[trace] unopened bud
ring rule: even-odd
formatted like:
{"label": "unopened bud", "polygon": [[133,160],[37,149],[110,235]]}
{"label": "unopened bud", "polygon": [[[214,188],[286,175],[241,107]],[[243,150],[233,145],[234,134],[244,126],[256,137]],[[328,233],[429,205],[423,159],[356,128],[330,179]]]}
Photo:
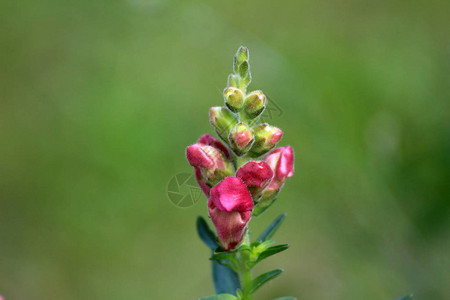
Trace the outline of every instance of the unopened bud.
{"label": "unopened bud", "polygon": [[224,90],[225,103],[230,110],[234,112],[239,112],[241,109],[243,105],[244,101],[244,95],[241,90],[233,87],[229,87]]}
{"label": "unopened bud", "polygon": [[237,155],[240,156],[244,154],[249,150],[252,145],[254,141],[254,136],[252,130],[249,126],[244,123],[239,123],[230,131],[229,138],[230,146]]}
{"label": "unopened bud", "polygon": [[230,131],[238,122],[237,117],[229,110],[225,107],[212,107],[210,110],[210,123],[214,126],[217,133],[221,137],[223,141],[228,142],[228,138]]}
{"label": "unopened bud", "polygon": [[282,136],[282,132],[278,127],[271,126],[266,123],[264,123],[254,127],[253,130],[255,137],[255,141],[252,147],[249,152],[249,155],[253,157],[257,157],[264,154],[270,150],[275,147],[275,146],[280,140]]}
{"label": "unopened bud", "polygon": [[239,75],[235,74],[230,74],[228,78],[227,86],[230,87],[239,88]]}
{"label": "unopened bud", "polygon": [[239,64],[243,62],[244,61],[248,61],[249,59],[249,51],[247,47],[242,46],[241,45],[236,54],[236,59]]}
{"label": "unopened bud", "polygon": [[251,78],[250,68],[249,63],[249,52],[247,48],[242,46],[238,49],[238,50],[234,58],[234,62],[233,69],[239,78],[239,82],[238,80],[239,85],[233,87],[237,87],[244,91],[245,91],[246,87],[250,84]]}
{"label": "unopened bud", "polygon": [[247,95],[244,101],[244,110],[246,115],[248,119],[253,119],[257,117],[264,111],[266,103],[266,98],[262,91],[254,91]]}

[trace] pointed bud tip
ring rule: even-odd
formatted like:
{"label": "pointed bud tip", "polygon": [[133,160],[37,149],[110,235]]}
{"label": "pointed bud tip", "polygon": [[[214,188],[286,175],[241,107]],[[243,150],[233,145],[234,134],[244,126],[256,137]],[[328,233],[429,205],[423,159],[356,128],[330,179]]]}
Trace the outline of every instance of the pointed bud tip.
{"label": "pointed bud tip", "polygon": [[249,52],[248,48],[244,46],[240,46],[236,53],[236,57],[238,61],[238,62],[242,62],[248,60],[249,60]]}

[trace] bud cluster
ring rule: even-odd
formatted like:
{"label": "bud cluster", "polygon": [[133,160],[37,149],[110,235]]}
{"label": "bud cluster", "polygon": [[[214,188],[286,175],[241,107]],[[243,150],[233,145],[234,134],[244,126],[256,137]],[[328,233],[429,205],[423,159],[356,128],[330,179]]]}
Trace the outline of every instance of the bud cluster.
{"label": "bud cluster", "polygon": [[242,240],[251,216],[257,216],[273,204],[287,177],[292,177],[294,156],[292,148],[288,146],[275,148],[283,134],[280,129],[266,123],[258,124],[258,120],[266,106],[267,99],[263,92],[258,90],[247,93],[247,88],[251,81],[248,48],[240,47],[234,58],[233,73],[229,75],[227,86],[223,92],[225,105],[221,107],[211,107],[209,115],[211,124],[224,144],[209,135],[203,135],[196,144],[187,147],[186,156],[190,164],[194,168],[197,181],[208,199],[209,214],[214,224],[223,249],[228,251],[234,249]]}

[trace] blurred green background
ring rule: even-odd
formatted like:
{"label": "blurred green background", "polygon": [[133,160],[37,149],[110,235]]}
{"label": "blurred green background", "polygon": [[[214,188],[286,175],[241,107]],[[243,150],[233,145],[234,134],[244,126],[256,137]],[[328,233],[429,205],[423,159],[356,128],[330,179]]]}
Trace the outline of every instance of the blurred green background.
{"label": "blurred green background", "polygon": [[184,149],[204,133],[213,133],[208,123],[208,107],[222,105],[221,92],[232,69],[232,56],[241,44],[249,46],[253,78],[251,89],[262,89],[281,110],[270,117],[270,123],[285,130],[282,145],[292,144],[296,152],[296,171],[272,209],[252,222],[252,231],[257,233],[277,215],[286,211],[289,216],[274,240],[291,243],[291,249],[264,262],[257,273],[281,266],[286,273],[257,292],[256,299],[270,299],[285,295],[297,296],[300,300],[351,299],[386,300],[413,292],[417,300],[448,299],[450,262],[449,173],[450,168],[449,79],[449,1],[426,1],[174,1],[150,0],[94,1],[21,0],[0,2],[0,292],[7,300],[74,299],[192,299],[214,293],[209,272],[208,250],[197,237],[194,226],[196,215],[207,215],[204,196],[195,206],[183,209],[175,206],[167,199],[167,184],[174,175],[191,171],[184,157]]}

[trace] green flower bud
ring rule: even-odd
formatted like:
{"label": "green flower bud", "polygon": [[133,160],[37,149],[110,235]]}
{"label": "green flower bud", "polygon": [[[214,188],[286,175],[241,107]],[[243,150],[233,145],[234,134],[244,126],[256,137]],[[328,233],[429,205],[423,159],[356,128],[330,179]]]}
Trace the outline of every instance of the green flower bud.
{"label": "green flower bud", "polygon": [[249,51],[247,47],[242,46],[241,45],[236,54],[237,61],[239,62],[248,61],[249,59]]}
{"label": "green flower bud", "polygon": [[241,109],[243,105],[244,101],[244,95],[241,90],[236,88],[230,87],[229,87],[224,90],[225,103],[230,110],[234,112],[239,112]]}
{"label": "green flower bud", "polygon": [[252,145],[254,141],[254,135],[251,128],[247,124],[243,123],[239,123],[230,131],[229,138],[230,145],[232,149],[238,156],[242,156],[244,154],[249,150]]}
{"label": "green flower bud", "polygon": [[222,140],[228,143],[228,138],[230,131],[238,122],[237,116],[225,107],[212,107],[210,110],[210,123],[214,126],[217,133]]}
{"label": "green flower bud", "polygon": [[264,154],[270,150],[275,147],[276,143],[278,143],[282,136],[282,132],[279,128],[272,126],[268,125],[267,123],[263,123],[258,125],[253,128],[253,130],[255,137],[255,141],[251,148],[249,152],[249,156],[253,157],[257,157]]}
{"label": "green flower bud", "polygon": [[241,46],[236,53],[234,59],[234,63],[233,68],[236,73],[238,73],[239,69],[239,66],[245,61],[247,61],[248,64],[249,56],[249,52],[248,48]]}
{"label": "green flower bud", "polygon": [[240,81],[239,76],[240,75],[234,74],[230,74],[228,78],[227,86],[230,87],[239,88]]}
{"label": "green flower bud", "polygon": [[244,111],[248,119],[254,119],[257,117],[264,111],[266,103],[266,98],[262,91],[254,91],[252,92],[246,96],[244,103]]}
{"label": "green flower bud", "polygon": [[[241,46],[238,50],[234,58],[233,69],[239,79],[236,81],[232,81],[233,85],[228,85],[239,88],[243,91],[245,91],[247,86],[251,83],[251,76],[249,62],[249,50],[245,47]],[[238,83],[238,85],[235,84]],[[230,84],[230,79],[229,82]]]}

